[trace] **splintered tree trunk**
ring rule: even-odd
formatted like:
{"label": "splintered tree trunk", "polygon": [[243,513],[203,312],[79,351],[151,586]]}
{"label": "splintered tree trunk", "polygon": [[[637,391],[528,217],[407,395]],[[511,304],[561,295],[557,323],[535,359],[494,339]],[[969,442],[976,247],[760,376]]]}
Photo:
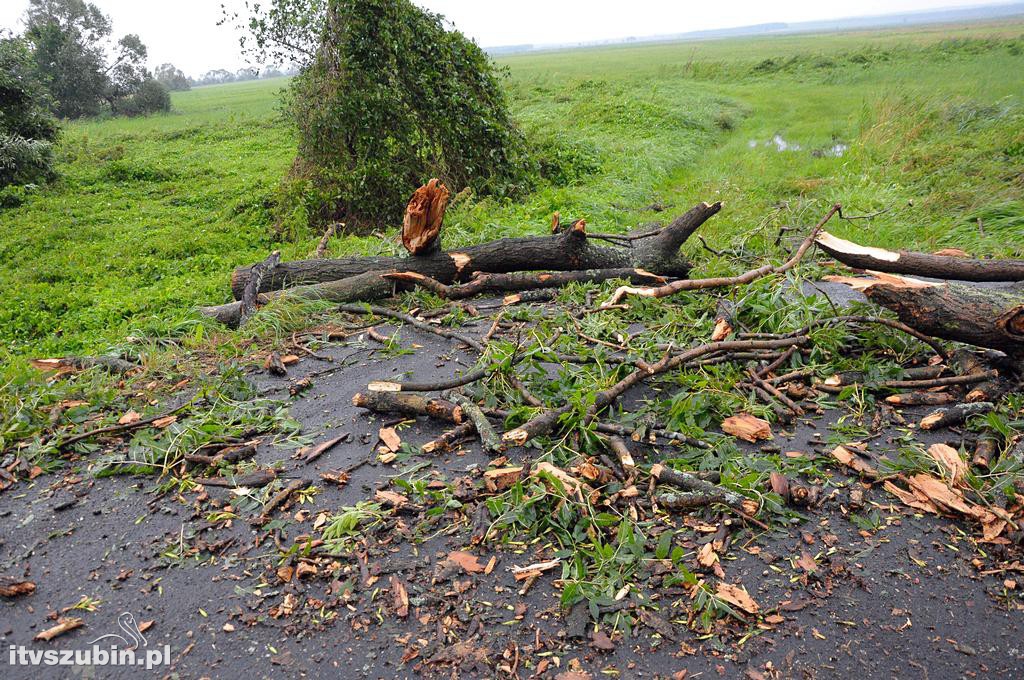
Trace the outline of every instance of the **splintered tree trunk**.
{"label": "splintered tree trunk", "polygon": [[904,285],[887,278],[885,283],[877,283],[864,288],[865,295],[871,300],[896,312],[902,322],[928,335],[1002,351],[1017,360],[1024,360],[1024,291],[1023,287],[984,288],[951,283],[924,285],[920,282]]}
{"label": "splintered tree trunk", "polygon": [[[558,271],[623,268],[640,268],[669,277],[685,277],[691,268],[690,262],[679,253],[679,247],[700,225],[720,210],[721,204],[701,204],[696,206],[664,229],[648,237],[635,240],[632,248],[612,248],[593,245],[587,236],[582,222],[566,232],[542,237],[508,238],[447,252],[433,251],[410,257],[358,257],[326,260],[322,259],[304,260],[280,263],[262,279],[259,293],[302,284],[313,284],[339,280],[373,271],[394,271],[419,273],[443,283],[469,280],[476,272],[493,273],[548,270]],[[251,275],[252,266],[237,268],[232,275],[231,287],[236,299],[241,299]]]}
{"label": "splintered tree trunk", "polygon": [[823,231],[817,238],[817,245],[832,257],[846,265],[858,269],[941,279],[980,282],[1005,282],[1024,281],[1024,260],[988,260],[905,251],[892,251],[862,245],[836,237]]}

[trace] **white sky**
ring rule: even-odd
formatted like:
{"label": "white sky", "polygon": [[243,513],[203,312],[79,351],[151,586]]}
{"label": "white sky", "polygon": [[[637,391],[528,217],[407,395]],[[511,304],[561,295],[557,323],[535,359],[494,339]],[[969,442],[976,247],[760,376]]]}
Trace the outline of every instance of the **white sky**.
{"label": "white sky", "polygon": [[[670,0],[519,0],[498,3],[493,0],[416,0],[420,5],[445,15],[455,26],[483,46],[562,43],[673,33],[775,22],[790,22],[892,13],[918,10],[996,4],[993,0],[773,0],[719,0],[715,2]],[[115,36],[137,32],[148,47],[151,67],[170,61],[193,77],[213,68],[236,69],[246,64],[238,51],[237,35],[227,26],[217,27],[221,2],[230,7],[241,7],[243,0],[91,0],[113,19]],[[27,0],[0,0],[0,27],[20,31]]]}

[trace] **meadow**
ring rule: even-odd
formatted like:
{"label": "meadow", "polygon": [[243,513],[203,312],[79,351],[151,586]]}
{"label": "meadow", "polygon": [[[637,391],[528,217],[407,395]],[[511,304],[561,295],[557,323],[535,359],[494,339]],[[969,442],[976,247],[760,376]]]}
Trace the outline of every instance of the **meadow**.
{"label": "meadow", "polygon": [[[773,236],[780,226],[808,226],[834,201],[869,219],[835,223],[832,231],[879,245],[931,249],[954,246],[982,254],[1020,253],[1024,245],[1024,24],[1002,23],[883,32],[792,36],[614,47],[504,57],[514,113],[542,161],[544,180],[530,193],[512,200],[462,196],[445,221],[448,244],[543,231],[553,212],[584,218],[600,231],[621,231],[683,211],[698,200],[723,200],[727,208],[701,232],[709,245],[720,250],[756,234]],[[203,331],[194,306],[228,301],[228,272],[280,248],[285,259],[310,255],[320,235],[300,224],[275,229],[273,214],[279,183],[293,161],[295,141],[278,108],[286,79],[199,88],[174,95],[172,113],[143,119],[111,119],[68,124],[60,146],[60,181],[4,200],[0,213],[0,282],[7,298],[0,310],[0,345],[8,357],[104,352],[130,334],[152,337]],[[330,254],[397,252],[395,225],[382,225],[376,233],[335,238]],[[710,258],[709,268],[729,268],[728,260]]]}

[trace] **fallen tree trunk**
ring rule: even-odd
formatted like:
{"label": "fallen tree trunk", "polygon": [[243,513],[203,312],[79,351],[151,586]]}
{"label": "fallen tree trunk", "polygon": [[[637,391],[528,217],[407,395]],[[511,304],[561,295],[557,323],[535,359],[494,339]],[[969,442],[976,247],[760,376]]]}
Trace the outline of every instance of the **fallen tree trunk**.
{"label": "fallen tree trunk", "polygon": [[[265,303],[275,298],[285,298],[310,301],[324,301],[341,303],[384,299],[395,293],[395,283],[383,277],[388,271],[372,271],[342,279],[318,284],[300,286],[257,296],[260,303]],[[201,313],[233,328],[238,327],[243,321],[243,313],[244,303],[239,301],[222,305],[199,308]]]}
{"label": "fallen tree trunk", "polygon": [[[595,247],[589,240],[582,222],[563,233],[541,237],[506,238],[448,252],[434,251],[411,257],[362,257],[302,260],[280,263],[262,279],[259,293],[302,284],[313,284],[344,279],[372,271],[401,271],[418,273],[444,283],[469,280],[476,272],[493,273],[546,270],[560,271],[595,269],[638,268],[666,276],[686,277],[692,266],[678,251],[683,242],[702,224],[721,209],[721,203],[700,203],[653,236],[635,241],[630,248]],[[242,298],[254,266],[236,268],[232,275],[231,288],[236,299]]]}
{"label": "fallen tree trunk", "polygon": [[896,312],[902,322],[928,335],[1002,351],[1016,360],[1024,360],[1024,293],[1016,290],[992,289],[956,284],[933,284],[897,277],[887,277],[882,281],[873,283],[867,279],[863,292],[872,301]]}
{"label": "fallen tree trunk", "polygon": [[905,251],[891,251],[880,248],[868,247],[836,237],[825,231],[817,236],[816,243],[821,249],[840,262],[854,268],[889,273],[944,279],[979,282],[1007,282],[1024,281],[1024,260],[987,260]]}

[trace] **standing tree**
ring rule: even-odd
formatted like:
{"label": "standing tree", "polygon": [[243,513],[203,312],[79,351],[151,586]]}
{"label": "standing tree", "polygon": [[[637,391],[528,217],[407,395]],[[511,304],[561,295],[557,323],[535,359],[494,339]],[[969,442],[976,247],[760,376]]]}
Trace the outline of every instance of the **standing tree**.
{"label": "standing tree", "polygon": [[168,63],[163,63],[155,69],[155,78],[170,91],[185,91],[191,89],[191,81],[183,72],[172,64]]}
{"label": "standing tree", "polygon": [[162,87],[154,81],[145,66],[147,50],[137,35],[126,35],[115,44],[113,60],[108,64],[106,57],[108,41],[112,33],[111,21],[98,7],[83,0],[30,0],[26,18],[26,37],[32,45],[36,66],[53,98],[56,113],[62,117],[75,118],[99,114],[106,106],[114,112],[146,113],[152,110],[163,110],[161,98],[160,108],[143,110],[139,104],[144,83],[149,93],[140,100],[151,101],[155,87]]}
{"label": "standing tree", "polygon": [[58,134],[59,128],[48,107],[49,99],[44,87],[36,75],[30,50],[22,39],[4,38],[0,40],[0,189],[13,185],[22,185],[40,182],[53,176],[52,144]]}
{"label": "standing tree", "polygon": [[103,102],[106,88],[104,42],[112,32],[111,21],[95,5],[79,0],[30,0],[26,18],[26,36],[33,46],[36,65],[54,99],[56,113],[61,117],[74,118],[99,114]]}
{"label": "standing tree", "polygon": [[521,136],[511,119],[499,74],[484,52],[459,32],[447,29],[441,16],[420,9],[408,0],[276,0],[250,7],[248,26],[252,37],[242,46],[261,61],[298,62],[302,69],[290,86],[289,111],[299,131],[299,150],[290,178],[299,206],[283,206],[306,220],[342,220],[351,226],[398,221],[409,195],[428,177],[440,177],[453,192],[469,187],[481,193],[508,194],[526,186],[534,173]]}

